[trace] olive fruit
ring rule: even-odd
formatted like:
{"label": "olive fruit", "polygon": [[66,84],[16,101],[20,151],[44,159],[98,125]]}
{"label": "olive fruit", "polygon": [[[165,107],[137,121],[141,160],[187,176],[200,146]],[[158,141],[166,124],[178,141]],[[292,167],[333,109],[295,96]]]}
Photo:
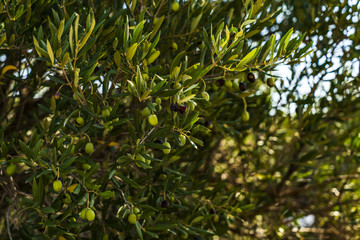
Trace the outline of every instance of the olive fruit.
{"label": "olive fruit", "polygon": [[61,96],[59,92],[57,92],[54,94],[54,98],[57,100],[61,98]]}
{"label": "olive fruit", "polygon": [[183,239],[187,239],[188,237],[188,233],[184,232],[181,234],[181,238]]}
{"label": "olive fruit", "polygon": [[90,155],[91,154],[92,154],[94,150],[94,146],[93,143],[90,142],[86,144],[85,147],[85,152]]}
{"label": "olive fruit", "polygon": [[170,106],[170,110],[174,112],[180,111],[179,110],[179,105],[176,103],[171,103]]}
{"label": "olive fruit", "polygon": [[163,141],[161,139],[157,139],[153,142],[159,144],[163,144]]}
{"label": "olive fruit", "polygon": [[210,129],[213,128],[213,125],[211,121],[205,121],[205,124],[204,122],[205,127],[210,128]]}
{"label": "olive fruit", "polygon": [[143,110],[142,108],[141,115],[141,116],[146,117],[147,117],[151,114],[151,110],[147,107],[146,106]]}
{"label": "olive fruit", "polygon": [[[135,158],[136,161],[140,162],[144,162],[145,163],[146,162],[147,163],[145,159],[142,155],[138,154],[137,154]],[[141,165],[136,162],[136,165],[139,167],[141,167]]]}
{"label": "olive fruit", "polygon": [[148,122],[151,124],[149,125],[156,126],[158,123],[158,119],[156,115],[154,114],[152,114],[148,116]]}
{"label": "olive fruit", "polygon": [[135,224],[137,219],[136,220],[136,215],[132,213],[130,214],[129,214],[128,218],[128,222],[131,224]]}
{"label": "olive fruit", "polygon": [[53,182],[53,187],[54,191],[59,192],[62,190],[62,182],[59,180],[57,180]]}
{"label": "olive fruit", "polygon": [[15,174],[17,170],[17,165],[15,164],[10,164],[6,169],[6,174],[9,176],[11,176]]}
{"label": "olive fruit", "polygon": [[186,136],[182,135],[179,136],[180,142],[180,146],[184,146],[186,142]]}
{"label": "olive fruit", "polygon": [[80,116],[76,118],[75,121],[77,125],[77,126],[82,127],[84,124],[84,119]]}
{"label": "olive fruit", "polygon": [[93,221],[95,218],[95,212],[91,209],[87,209],[86,212],[86,219],[89,221]]}
{"label": "olive fruit", "polygon": [[64,236],[60,235],[58,239],[59,240],[66,240],[66,238]]}
{"label": "olive fruit", "polygon": [[84,220],[86,219],[86,215],[87,209],[86,208],[82,209],[82,211],[80,213],[80,218]]}
{"label": "olive fruit", "polygon": [[110,115],[110,111],[107,107],[105,110],[104,108],[101,112],[101,116],[104,118],[108,117]]}
{"label": "olive fruit", "polygon": [[170,202],[166,200],[163,200],[161,203],[161,207],[165,209],[168,209],[170,206]]}
{"label": "olive fruit", "polygon": [[174,12],[180,11],[179,10],[180,7],[179,4],[176,0],[172,3],[171,8]]}
{"label": "olive fruit", "polygon": [[140,209],[136,207],[133,209],[134,214],[135,213],[136,214],[140,213]]}
{"label": "olive fruit", "polygon": [[232,88],[233,85],[231,80],[226,80],[225,83],[225,87],[228,88]]}
{"label": "olive fruit", "polygon": [[166,180],[168,174],[165,170],[165,172],[162,172],[159,177],[161,181],[162,179],[162,181]]}
{"label": "olive fruit", "polygon": [[171,47],[173,50],[174,51],[176,51],[178,48],[178,46],[176,42],[172,42]]}
{"label": "olive fruit", "polygon": [[247,122],[248,120],[249,122],[249,117],[250,117],[248,112],[245,110],[244,110],[241,116],[243,121]]}
{"label": "olive fruit", "polygon": [[185,105],[180,105],[179,108],[179,112],[182,113],[182,114],[186,112],[187,108],[187,106]]}
{"label": "olive fruit", "polygon": [[82,163],[82,168],[85,170],[90,170],[91,169],[91,165],[90,165],[86,163],[84,163],[83,165]]}
{"label": "olive fruit", "polygon": [[164,142],[163,145],[169,148],[163,149],[162,150],[164,154],[169,154],[171,150],[171,146],[169,142]]}
{"label": "olive fruit", "polygon": [[162,101],[161,98],[157,97],[156,100],[156,104],[159,105],[160,105]]}
{"label": "olive fruit", "polygon": [[189,111],[194,111],[196,106],[196,104],[192,101],[191,101],[187,104],[189,104]]}
{"label": "olive fruit", "polygon": [[216,213],[212,218],[212,219],[214,223],[218,223],[219,221],[219,217]]}
{"label": "olive fruit", "polygon": [[249,72],[247,75],[247,77],[248,81],[253,82],[255,82],[256,78],[254,74],[255,73]]}
{"label": "olive fruit", "polygon": [[270,87],[274,87],[275,85],[275,79],[271,77],[272,78],[268,78],[267,81],[267,85]]}
{"label": "olive fruit", "polygon": [[240,82],[239,85],[240,90],[242,91],[246,91],[247,87],[245,82]]}
{"label": "olive fruit", "polygon": [[205,91],[201,93],[201,96],[207,101],[209,101],[210,97],[208,93]]}
{"label": "olive fruit", "polygon": [[219,86],[223,86],[225,84],[225,80],[223,79],[218,79],[217,81],[216,79],[215,85],[221,87]]}

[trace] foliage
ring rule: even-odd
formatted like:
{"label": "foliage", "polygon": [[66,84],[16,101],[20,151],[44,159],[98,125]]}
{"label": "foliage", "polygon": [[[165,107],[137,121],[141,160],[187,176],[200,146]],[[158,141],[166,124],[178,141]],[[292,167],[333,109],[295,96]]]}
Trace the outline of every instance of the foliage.
{"label": "foliage", "polygon": [[[357,80],[344,70],[345,62],[357,56],[348,53],[330,83],[330,89],[321,96],[314,95],[323,81],[315,82],[309,95],[303,97],[299,92],[300,80],[330,72],[331,59],[322,64],[320,59],[344,40],[336,35],[331,43],[321,42],[332,26],[326,19],[337,6],[344,19],[335,21],[334,25],[352,26],[343,10],[349,5],[332,1],[324,4],[325,10],[315,1],[303,1],[307,8],[316,7],[313,15],[304,17],[298,2],[269,0],[209,1],[128,0],[124,1],[4,1],[0,6],[0,57],[2,72],[0,81],[1,131],[1,187],[5,193],[0,201],[0,232],[11,239],[175,239],[182,238],[211,239],[215,236],[234,238],[246,237],[262,239],[335,236],[341,239],[352,236],[358,231],[357,212],[358,166],[358,108],[353,103],[358,93]],[[306,57],[311,59],[311,65],[295,79],[296,67],[291,68],[294,74],[288,85],[284,79],[276,79],[276,87],[272,88],[278,65],[298,66]],[[297,220],[309,214],[316,216],[310,232],[303,230]],[[312,36],[318,36],[316,54],[312,54]],[[288,96],[286,101],[275,102],[270,95]],[[285,110],[296,104],[296,113]],[[355,34],[349,38],[357,42]]]}

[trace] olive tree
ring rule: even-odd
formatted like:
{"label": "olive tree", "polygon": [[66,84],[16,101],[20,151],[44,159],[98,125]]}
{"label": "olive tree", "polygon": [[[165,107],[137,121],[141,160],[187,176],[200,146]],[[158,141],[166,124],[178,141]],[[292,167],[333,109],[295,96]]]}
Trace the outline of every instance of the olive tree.
{"label": "olive tree", "polygon": [[[316,174],[323,176],[326,169],[313,170],[313,161],[330,159],[329,147],[339,148],[339,161],[332,171],[346,167],[343,162],[347,155],[337,141],[333,142],[329,135],[345,136],[351,130],[347,124],[328,131],[328,126],[320,123],[323,117],[322,112],[311,112],[310,107],[298,117],[292,117],[274,106],[271,94],[292,92],[283,88],[275,70],[279,64],[292,65],[299,63],[312,52],[310,40],[304,43],[306,28],[295,32],[291,26],[280,28],[276,21],[284,10],[273,0],[209,1],[128,0],[124,1],[5,1],[0,4],[1,116],[1,199],[0,236],[15,239],[176,239],[181,238],[210,239],[216,237],[275,237],[289,229],[287,223],[296,224],[296,219],[306,214],[307,196],[299,197],[294,194],[305,190],[298,184],[305,183]],[[327,201],[323,194],[312,206],[316,207]],[[299,180],[295,186],[289,183],[294,172]],[[337,172],[333,179],[351,180]],[[280,30],[268,34],[263,32],[273,26]],[[294,204],[286,197],[291,196]]]}

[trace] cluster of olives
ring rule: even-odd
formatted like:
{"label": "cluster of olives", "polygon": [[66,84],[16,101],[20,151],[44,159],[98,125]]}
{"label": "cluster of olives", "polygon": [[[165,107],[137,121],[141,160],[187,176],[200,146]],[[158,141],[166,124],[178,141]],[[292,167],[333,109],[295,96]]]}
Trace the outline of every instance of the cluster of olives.
{"label": "cluster of olives", "polygon": [[[229,80],[225,80],[222,78],[219,79],[215,81],[215,85],[218,87],[220,87],[224,86],[230,88],[232,87],[232,82]],[[256,81],[256,77],[254,73],[250,72],[247,75],[247,80],[252,83],[253,83]],[[242,81],[239,84],[239,89],[242,91],[246,91],[247,89],[247,87],[246,82]],[[273,78],[268,78],[267,81],[267,85],[270,87],[274,87],[275,85],[275,79]]]}

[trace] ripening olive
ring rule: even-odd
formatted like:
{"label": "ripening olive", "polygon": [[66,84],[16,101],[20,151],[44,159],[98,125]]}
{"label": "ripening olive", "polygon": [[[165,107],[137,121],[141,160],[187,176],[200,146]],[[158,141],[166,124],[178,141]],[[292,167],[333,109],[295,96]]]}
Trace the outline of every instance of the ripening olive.
{"label": "ripening olive", "polygon": [[251,73],[248,73],[247,77],[248,81],[253,82],[255,82],[256,78],[254,74],[255,73],[249,72]]}

